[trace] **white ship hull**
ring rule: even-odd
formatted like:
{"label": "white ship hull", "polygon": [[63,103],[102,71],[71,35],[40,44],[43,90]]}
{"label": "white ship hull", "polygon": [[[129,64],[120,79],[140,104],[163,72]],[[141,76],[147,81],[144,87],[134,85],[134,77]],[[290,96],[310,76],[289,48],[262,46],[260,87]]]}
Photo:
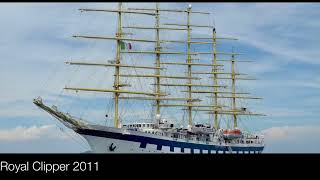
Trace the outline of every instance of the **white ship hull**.
{"label": "white ship hull", "polygon": [[182,153],[188,154],[193,153],[212,154],[235,153],[246,153],[244,154],[253,153],[260,153],[263,151],[264,145],[260,144],[227,144],[223,143],[221,144],[212,142],[208,143],[193,141],[188,141],[181,139],[177,139],[150,134],[143,133],[139,132],[128,132],[127,130],[115,128],[99,126],[93,126],[89,129],[80,129],[76,131],[85,138],[88,142],[91,148],[91,153],[177,153],[175,154]]}
{"label": "white ship hull", "polygon": [[51,108],[44,105],[40,99],[34,99],[35,104],[49,113],[66,126],[83,136],[87,141],[93,153],[192,153],[208,153],[212,154],[227,153],[262,153],[264,146],[262,139],[247,138],[238,140],[238,143],[218,140],[219,138],[211,141],[205,140],[207,141],[200,140],[196,138],[175,138],[175,136],[166,136],[161,133],[162,135],[133,130],[126,128],[118,128],[96,125],[92,125],[76,119],[59,111],[55,108]]}

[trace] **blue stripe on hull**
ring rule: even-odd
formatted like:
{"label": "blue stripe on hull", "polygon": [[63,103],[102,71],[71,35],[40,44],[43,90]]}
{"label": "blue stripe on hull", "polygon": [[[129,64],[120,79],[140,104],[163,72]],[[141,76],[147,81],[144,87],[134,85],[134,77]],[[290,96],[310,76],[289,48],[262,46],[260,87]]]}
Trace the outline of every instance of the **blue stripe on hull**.
{"label": "blue stripe on hull", "polygon": [[[175,148],[173,147],[178,147],[182,149],[186,148],[190,148],[192,153],[195,149],[199,149],[201,153],[203,150],[207,150],[210,152],[211,150],[216,151],[228,151],[228,147],[226,146],[213,145],[199,144],[184,142],[173,141],[162,139],[153,138],[149,137],[134,135],[117,133],[104,131],[87,129],[79,129],[78,128],[77,133],[85,135],[110,138],[114,139],[123,140],[127,141],[140,142],[140,148],[146,148],[147,143],[148,144],[153,144],[157,145],[157,149],[159,150],[164,146],[169,146],[171,151]],[[232,151],[262,151],[264,147],[243,147],[231,146]]]}

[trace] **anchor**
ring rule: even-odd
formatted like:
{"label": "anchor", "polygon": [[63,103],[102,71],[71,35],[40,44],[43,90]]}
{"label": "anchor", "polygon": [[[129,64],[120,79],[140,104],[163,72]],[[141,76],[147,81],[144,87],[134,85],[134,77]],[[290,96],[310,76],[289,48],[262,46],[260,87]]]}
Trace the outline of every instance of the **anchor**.
{"label": "anchor", "polygon": [[109,145],[109,150],[112,151],[114,151],[116,148],[117,147],[112,145],[114,144],[112,142],[110,146]]}

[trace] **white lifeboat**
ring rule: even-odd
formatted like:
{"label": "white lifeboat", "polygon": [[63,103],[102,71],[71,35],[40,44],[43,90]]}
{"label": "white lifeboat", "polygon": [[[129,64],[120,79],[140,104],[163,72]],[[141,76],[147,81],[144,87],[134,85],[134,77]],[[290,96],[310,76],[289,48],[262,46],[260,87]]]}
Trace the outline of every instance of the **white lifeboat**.
{"label": "white lifeboat", "polygon": [[213,129],[209,126],[211,125],[203,124],[197,124],[191,128],[191,131],[195,133],[201,133],[210,134],[214,133]]}

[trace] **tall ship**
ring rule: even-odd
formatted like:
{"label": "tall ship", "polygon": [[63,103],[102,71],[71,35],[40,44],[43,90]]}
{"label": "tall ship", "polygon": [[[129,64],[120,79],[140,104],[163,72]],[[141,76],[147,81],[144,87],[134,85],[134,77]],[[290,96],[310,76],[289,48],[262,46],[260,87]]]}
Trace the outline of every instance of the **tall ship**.
{"label": "tall ship", "polygon": [[[265,116],[262,114],[251,112],[248,107],[243,107],[240,101],[254,100],[262,98],[249,96],[247,92],[241,92],[238,87],[238,81],[255,79],[237,71],[237,63],[251,63],[247,60],[238,60],[240,53],[235,52],[232,46],[229,51],[220,51],[219,48],[223,43],[238,40],[234,38],[217,36],[216,26],[209,23],[209,12],[193,11],[191,4],[181,9],[168,9],[160,8],[160,3],[154,3],[152,8],[125,8],[122,2],[118,4],[116,9],[80,9],[81,12],[104,13],[112,13],[117,19],[116,27],[110,26],[116,30],[116,34],[108,37],[92,35],[74,35],[75,38],[114,42],[115,48],[109,50],[115,55],[102,62],[85,60],[81,61],[69,61],[65,64],[81,67],[102,68],[114,72],[112,84],[109,88],[100,89],[91,87],[64,87],[68,91],[99,93],[108,93],[112,95],[111,101],[112,113],[113,126],[91,123],[79,117],[75,117],[53,105],[46,105],[40,97],[33,99],[34,104],[51,115],[65,126],[71,129],[85,139],[90,146],[92,153],[197,153],[210,154],[233,153],[261,153],[265,147],[263,135],[245,131],[238,125],[240,117]],[[140,108],[139,103],[135,108],[151,115],[148,120],[127,114],[128,123],[121,115],[121,111],[128,110],[128,106],[121,105],[123,101],[130,102],[147,102],[153,104],[146,108]],[[130,24],[124,24],[124,16],[133,14],[137,16],[147,16],[152,18],[153,24],[134,25],[135,18],[130,19]],[[208,20],[201,21],[209,24],[200,24],[191,21],[194,15],[202,16]],[[209,34],[194,33],[198,29],[206,29]],[[173,22],[161,23],[179,16],[183,17]],[[169,38],[164,38],[169,33],[177,33]],[[153,38],[143,36],[152,32]],[[138,37],[129,30],[141,33]],[[137,61],[130,63],[129,56]],[[140,81],[145,81],[141,86],[137,85]],[[149,63],[145,63],[145,54]],[[139,43],[144,45],[135,47]]]}

